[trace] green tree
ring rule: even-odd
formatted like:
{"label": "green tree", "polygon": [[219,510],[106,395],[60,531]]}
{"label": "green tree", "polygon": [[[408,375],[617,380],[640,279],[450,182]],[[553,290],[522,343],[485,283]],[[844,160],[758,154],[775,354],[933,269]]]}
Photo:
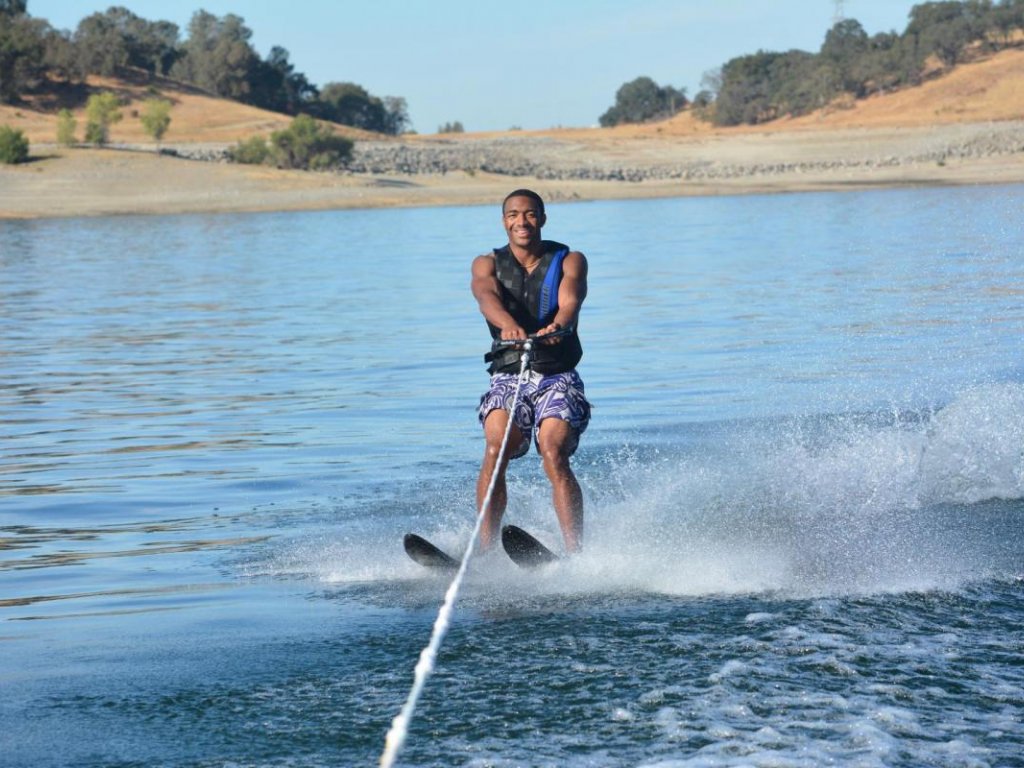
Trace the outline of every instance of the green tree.
{"label": "green tree", "polygon": [[600,125],[607,127],[627,123],[637,123],[669,117],[685,107],[687,103],[684,90],[677,90],[669,86],[659,86],[649,77],[641,76],[621,86],[616,93],[616,103],[599,118]]}
{"label": "green tree", "polygon": [[189,25],[188,38],[181,48],[183,56],[172,67],[171,74],[218,96],[240,100],[250,92],[250,75],[258,63],[259,58],[249,42],[252,33],[241,17],[231,14],[219,18],[201,9],[193,15]]}
{"label": "green tree", "polygon": [[820,52],[823,57],[840,64],[847,64],[855,59],[868,49],[869,39],[862,25],[856,19],[846,19],[836,23],[826,34]]}
{"label": "green tree", "polygon": [[25,162],[29,155],[29,143],[23,132],[7,126],[0,126],[0,162],[7,164],[14,164]]}
{"label": "green tree", "polygon": [[129,27],[129,64],[145,70],[152,75],[165,75],[169,73],[174,63],[181,55],[179,44],[179,27],[170,21],[162,20],[152,22],[137,18]]}
{"label": "green tree", "polygon": [[761,51],[729,60],[706,86],[714,95],[714,108],[700,111],[723,125],[760,122],[788,114],[801,114],[827,103],[843,91],[859,97],[901,86],[920,84],[926,60],[933,55],[948,67],[957,64],[973,42],[992,48],[994,40],[1010,41],[1017,30],[1024,29],[1024,0],[942,0],[913,5],[905,33],[880,33],[870,37],[854,18],[839,22],[829,30],[817,55],[795,50],[783,53]]}
{"label": "green tree", "polygon": [[76,138],[77,122],[70,110],[65,108],[59,111],[57,121],[57,142],[64,146],[73,146],[76,142]]}
{"label": "green tree", "polygon": [[777,56],[772,63],[769,72],[769,114],[775,117],[787,115],[802,115],[825,106],[843,90],[841,81],[833,65],[819,56],[801,50],[792,50]]}
{"label": "green tree", "polygon": [[993,27],[1001,34],[1003,45],[1011,44],[1015,33],[1024,29],[1024,0],[1003,0],[998,7],[994,8],[992,14]]}
{"label": "green tree", "polygon": [[88,73],[83,66],[77,49],[69,33],[50,29],[47,34],[44,41],[44,62],[48,77],[55,79],[61,79],[70,82],[81,82]]}
{"label": "green tree", "polygon": [[946,66],[952,66],[958,61],[965,46],[972,38],[972,26],[966,12],[965,4],[956,0],[945,0],[941,2],[929,2],[913,6],[910,12],[910,20],[905,34],[915,39],[919,63],[923,63],[928,56],[934,53]]}
{"label": "green tree", "polygon": [[325,109],[324,116],[335,122],[367,130],[383,132],[387,121],[386,111],[383,102],[378,98],[373,96],[364,88],[356,83],[346,82],[330,82],[321,89],[320,100]]}
{"label": "green tree", "polygon": [[714,122],[719,125],[735,125],[760,122],[773,116],[770,98],[771,88],[770,83],[771,65],[780,54],[761,51],[756,54],[737,57],[725,63],[721,70],[721,81],[715,102]]}
{"label": "green tree", "polygon": [[864,83],[858,75],[858,64],[869,49],[869,37],[859,22],[854,19],[846,19],[835,24],[827,33],[820,51],[822,62],[834,75],[837,90],[855,93],[858,97],[863,94]]}
{"label": "green tree", "polygon": [[16,13],[12,11],[0,14],[0,103],[9,103],[17,101],[21,94],[39,85],[45,78],[45,44],[47,36],[51,31],[46,21],[31,18],[23,13]]}
{"label": "green tree", "polygon": [[99,146],[107,143],[109,139],[109,127],[122,119],[117,96],[110,91],[90,96],[86,106],[86,118],[85,141]]}
{"label": "green tree", "polygon": [[463,133],[465,129],[463,125],[460,121],[455,121],[451,122],[447,122],[439,126],[437,133],[441,134],[446,133]]}
{"label": "green tree", "polygon": [[171,102],[165,99],[151,98],[144,102],[140,120],[146,133],[159,143],[169,127],[171,120],[170,112],[172,107]]}
{"label": "green tree", "polygon": [[351,140],[335,135],[329,127],[319,123],[309,115],[300,115],[294,118],[289,128],[270,134],[270,159],[280,168],[324,170],[344,165],[350,159],[353,145]]}
{"label": "green tree", "polygon": [[289,60],[289,52],[281,46],[274,46],[265,60],[255,62],[249,76],[250,89],[245,99],[246,102],[262,108],[294,115],[313,104],[319,95],[317,88],[309,82],[304,74],[297,72]]}
{"label": "green tree", "polygon": [[800,115],[824,106],[839,93],[839,83],[834,64],[820,56],[803,51],[793,50],[786,52],[763,52],[734,58],[724,65],[721,72],[721,85],[716,99],[713,117],[715,123],[721,125],[754,124],[772,120],[785,115]]}
{"label": "green tree", "polygon": [[407,101],[402,97],[385,96],[383,100],[385,115],[384,133],[391,135],[400,135],[408,131],[411,127],[411,120],[408,113]]}
{"label": "green tree", "polygon": [[410,124],[406,100],[400,97],[389,96],[382,98],[373,95],[360,85],[349,82],[330,82],[322,88],[318,101],[318,116],[331,121],[367,130],[393,135],[398,135],[406,131]]}
{"label": "green tree", "polygon": [[893,32],[876,34],[869,39],[867,49],[852,63],[850,77],[861,85],[857,91],[858,96],[887,91],[894,88],[919,82],[921,72],[914,40]]}
{"label": "green tree", "polygon": [[116,74],[119,68],[129,66],[147,71],[150,75],[167,73],[180,54],[178,44],[179,30],[176,24],[166,21],[151,22],[138,16],[126,8],[115,6],[102,13],[91,14],[80,21],[74,36],[74,41],[83,68],[87,71],[109,76]]}
{"label": "green tree", "polygon": [[[126,65],[129,57],[128,44],[123,31],[119,27],[117,18],[112,16],[107,14],[95,13],[81,19],[76,29],[73,39],[82,67],[88,72],[112,77],[118,69]],[[125,10],[111,8],[111,12]]]}
{"label": "green tree", "polygon": [[6,16],[11,17],[25,14],[27,4],[26,0],[0,0],[0,16]]}

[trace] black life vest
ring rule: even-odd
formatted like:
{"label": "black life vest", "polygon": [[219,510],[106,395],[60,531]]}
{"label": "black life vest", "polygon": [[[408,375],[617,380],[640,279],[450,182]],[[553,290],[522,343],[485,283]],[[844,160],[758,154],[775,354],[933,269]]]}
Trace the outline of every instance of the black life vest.
{"label": "black life vest", "polygon": [[[544,240],[542,244],[543,254],[537,266],[529,273],[520,265],[507,246],[494,249],[496,276],[500,285],[503,306],[528,334],[534,334],[551,323],[558,311],[558,291],[562,276],[562,263],[570,248],[558,242]],[[532,370],[545,375],[573,370],[582,358],[582,346],[575,330],[555,345],[539,344],[533,347]],[[486,357],[491,362],[489,373],[514,373],[520,370],[521,350],[500,348],[497,343],[501,338],[501,329],[488,322],[488,327],[493,341],[491,354]]]}

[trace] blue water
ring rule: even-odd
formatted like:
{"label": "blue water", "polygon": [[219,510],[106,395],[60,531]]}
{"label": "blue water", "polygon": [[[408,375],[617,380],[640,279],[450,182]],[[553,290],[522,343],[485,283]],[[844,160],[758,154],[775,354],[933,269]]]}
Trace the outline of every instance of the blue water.
{"label": "blue water", "polygon": [[[452,625],[419,705],[400,764],[442,766],[1024,766],[1024,535],[1023,186],[969,188],[552,204],[545,234],[586,252],[592,279],[581,325],[585,378],[595,417],[574,460],[586,500],[586,553],[540,574],[519,571],[497,552],[473,560]],[[474,408],[484,385],[485,330],[468,288],[470,259],[503,241],[496,207],[0,222],[0,766],[338,766],[375,764],[448,584],[404,558],[400,536],[413,529],[459,553],[473,529],[473,486],[482,445]],[[536,455],[515,463],[508,517],[556,548],[560,539]]]}

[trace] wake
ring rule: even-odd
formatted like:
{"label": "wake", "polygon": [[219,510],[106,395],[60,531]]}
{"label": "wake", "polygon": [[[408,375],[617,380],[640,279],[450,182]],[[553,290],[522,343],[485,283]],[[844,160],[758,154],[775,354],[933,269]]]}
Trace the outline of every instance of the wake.
{"label": "wake", "polygon": [[[650,446],[635,443],[580,456],[576,464],[587,508],[585,552],[555,569],[528,574],[512,566],[499,552],[475,560],[467,576],[465,600],[483,606],[514,589],[519,596],[577,596],[636,592],[673,596],[758,593],[794,597],[956,589],[979,579],[1019,577],[1024,552],[1024,385],[1008,383],[971,388],[936,411],[846,414],[726,424],[709,431],[704,424],[698,449],[691,438]],[[289,542],[259,569],[276,576],[300,575],[342,588],[377,585],[365,591],[390,604],[436,600],[438,584],[400,551],[403,529],[419,531],[448,551],[462,553],[473,527],[472,499],[449,480],[428,489],[422,513],[362,526],[357,537],[335,533]],[[550,489],[542,476],[510,471],[508,522],[523,526],[556,552],[561,541],[550,505]],[[398,593],[384,585],[404,585]]]}

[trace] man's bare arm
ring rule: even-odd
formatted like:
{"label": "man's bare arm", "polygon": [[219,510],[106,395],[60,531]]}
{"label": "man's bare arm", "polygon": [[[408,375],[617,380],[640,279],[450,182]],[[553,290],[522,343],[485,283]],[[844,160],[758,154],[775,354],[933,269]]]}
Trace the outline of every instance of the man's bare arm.
{"label": "man's bare arm", "polygon": [[480,311],[488,322],[501,329],[501,339],[524,339],[528,336],[525,331],[502,305],[500,284],[497,278],[494,256],[488,253],[473,260],[471,287],[473,294],[477,301]]}

